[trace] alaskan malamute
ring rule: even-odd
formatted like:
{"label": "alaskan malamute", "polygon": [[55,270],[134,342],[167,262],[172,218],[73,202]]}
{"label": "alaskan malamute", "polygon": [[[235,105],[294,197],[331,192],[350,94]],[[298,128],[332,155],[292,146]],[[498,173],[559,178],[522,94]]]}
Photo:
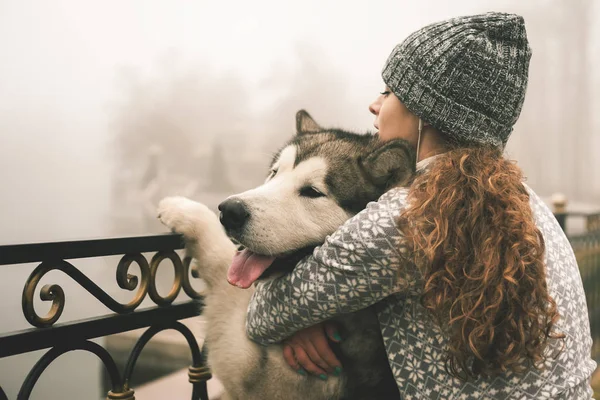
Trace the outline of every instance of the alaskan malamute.
{"label": "alaskan malamute", "polygon": [[[257,400],[398,399],[399,394],[388,363],[375,313],[368,309],[336,318],[343,341],[331,345],[342,364],[343,371],[340,377],[331,376],[325,381],[313,376],[301,376],[284,362],[281,345],[260,346],[247,338],[245,330],[245,321],[249,300],[253,292],[252,284],[258,279],[271,279],[285,272],[348,219],[366,207],[368,202],[375,201],[391,187],[405,185],[414,174],[415,156],[410,146],[403,140],[381,141],[374,135],[361,135],[334,129],[322,129],[304,110],[297,112],[297,133],[274,157],[265,183],[254,189],[230,197],[220,204],[220,219],[204,205],[181,197],[172,197],[162,200],[158,210],[161,221],[172,230],[185,236],[187,252],[196,259],[195,273],[207,283],[204,313],[206,323],[206,345],[208,349],[208,363],[214,375],[222,381],[226,392],[225,399]],[[244,249],[239,251],[229,237],[240,243]]]}

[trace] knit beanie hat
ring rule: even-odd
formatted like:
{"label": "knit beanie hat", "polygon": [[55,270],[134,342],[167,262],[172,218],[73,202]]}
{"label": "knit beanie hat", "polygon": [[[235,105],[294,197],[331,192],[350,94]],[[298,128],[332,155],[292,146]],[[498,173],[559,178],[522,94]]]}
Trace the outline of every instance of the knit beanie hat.
{"label": "knit beanie hat", "polygon": [[453,142],[459,144],[489,144],[499,147],[504,146],[520,114],[526,91],[531,53],[526,34],[523,17],[512,14],[491,12],[485,14],[454,18],[429,25],[415,32],[394,48],[387,61],[382,72],[384,82],[410,111],[445,134]]}

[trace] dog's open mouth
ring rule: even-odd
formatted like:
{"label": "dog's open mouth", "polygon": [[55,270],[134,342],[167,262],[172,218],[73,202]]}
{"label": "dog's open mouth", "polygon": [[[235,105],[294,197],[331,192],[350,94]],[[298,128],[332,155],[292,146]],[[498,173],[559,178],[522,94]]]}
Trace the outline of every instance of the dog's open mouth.
{"label": "dog's open mouth", "polygon": [[227,279],[230,284],[240,288],[246,289],[259,279],[268,279],[279,274],[283,274],[292,272],[299,261],[312,253],[316,245],[309,245],[299,249],[289,251],[281,254],[268,256],[255,253],[247,248],[243,248],[236,253],[227,274]]}
{"label": "dog's open mouth", "polygon": [[228,271],[227,278],[229,283],[235,286],[245,289],[249,288],[263,273],[275,260],[276,256],[267,256],[254,253],[246,248],[237,252],[234,257],[231,265]]}

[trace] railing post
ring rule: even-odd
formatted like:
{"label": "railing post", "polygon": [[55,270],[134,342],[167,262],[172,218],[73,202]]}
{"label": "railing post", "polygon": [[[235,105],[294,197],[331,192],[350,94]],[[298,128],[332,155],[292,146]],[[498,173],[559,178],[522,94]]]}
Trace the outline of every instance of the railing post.
{"label": "railing post", "polygon": [[566,220],[567,212],[566,214],[567,199],[565,195],[561,193],[556,193],[552,195],[551,201],[553,206],[553,211],[554,215],[558,222],[564,232],[566,232]]}

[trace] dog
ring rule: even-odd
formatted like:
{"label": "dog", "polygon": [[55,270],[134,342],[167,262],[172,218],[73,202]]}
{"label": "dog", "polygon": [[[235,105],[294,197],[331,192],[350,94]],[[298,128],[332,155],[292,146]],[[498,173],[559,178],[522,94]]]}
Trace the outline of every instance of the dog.
{"label": "dog", "polygon": [[[290,271],[300,259],[309,254],[342,224],[392,187],[407,185],[415,174],[415,155],[409,143],[399,139],[383,142],[375,135],[354,133],[336,129],[324,129],[303,109],[296,114],[296,133],[274,157],[264,184],[228,198],[219,205],[220,217],[204,205],[182,197],[170,197],[160,201],[158,215],[163,224],[185,238],[187,253],[196,260],[193,273],[206,282],[205,305],[203,315],[206,321],[206,346],[208,350],[208,366],[224,385],[226,400],[242,399],[249,400],[399,399],[398,390],[389,366],[375,311],[370,308],[334,318],[343,340],[331,346],[344,367],[340,377],[331,376],[325,381],[313,376],[303,376],[292,370],[284,360],[281,344],[262,346],[251,341],[246,335],[245,320],[254,282],[260,279],[272,279]],[[243,245],[239,251],[233,241]]]}

